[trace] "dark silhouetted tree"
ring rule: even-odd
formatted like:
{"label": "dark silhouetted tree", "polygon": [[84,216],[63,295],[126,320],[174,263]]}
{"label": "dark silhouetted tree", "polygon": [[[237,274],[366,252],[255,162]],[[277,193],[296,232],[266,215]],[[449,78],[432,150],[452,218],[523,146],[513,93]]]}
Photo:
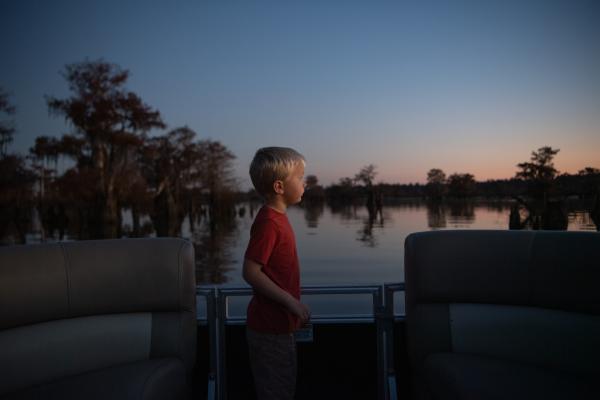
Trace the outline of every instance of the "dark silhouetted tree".
{"label": "dark silhouetted tree", "polygon": [[348,177],[344,177],[339,179],[339,186],[350,188],[352,188],[354,184],[354,180]]}
{"label": "dark silhouetted tree", "polygon": [[[8,151],[8,145],[12,142],[14,133],[15,133],[14,123],[15,122],[11,119],[0,120],[0,158],[4,157]],[[5,92],[1,86],[0,88],[0,115],[5,114],[6,116],[10,116],[14,115],[15,111],[15,107],[10,103],[8,93]]]}
{"label": "dark silhouetted tree", "polygon": [[428,171],[427,176],[426,192],[428,196],[432,199],[439,199],[443,197],[446,192],[446,176],[442,169],[433,168]]}
{"label": "dark silhouetted tree", "polygon": [[550,197],[553,193],[558,172],[554,167],[553,158],[559,151],[548,146],[544,146],[533,152],[529,162],[524,162],[517,165],[520,170],[516,173],[515,177],[522,180],[527,183],[528,193],[531,197],[531,201],[526,201],[515,196],[518,202],[526,208],[529,214],[526,220],[533,229],[551,229],[562,230],[567,228],[568,222],[564,201],[554,200],[550,200]]}
{"label": "dark silhouetted tree", "polygon": [[376,166],[370,163],[369,165],[362,167],[360,171],[354,176],[354,181],[358,183],[362,183],[364,186],[368,187],[372,186],[374,179],[377,174],[376,170]]}
{"label": "dark silhouetted tree", "polygon": [[590,195],[594,198],[589,212],[592,220],[596,226],[597,231],[600,231],[600,169],[592,167],[586,167],[578,172],[578,174],[582,180],[583,178],[582,189],[583,194]]}
{"label": "dark silhouetted tree", "polygon": [[202,202],[207,203],[211,224],[217,224],[217,220],[232,216],[235,186],[232,170],[232,162],[235,157],[227,148],[217,141],[195,139],[196,133],[188,127],[179,127],[162,136],[154,137],[148,140],[140,152],[139,161],[142,166],[143,175],[146,180],[153,195],[151,216],[158,236],[174,236],[179,234],[184,217],[189,214],[192,230]]}
{"label": "dark silhouetted tree", "polygon": [[0,157],[0,237],[3,241],[12,236],[13,238],[8,240],[9,243],[25,243],[26,239],[26,233],[31,231],[33,203],[33,187],[35,180],[35,176],[26,166],[24,158],[20,156],[11,154]]}
{"label": "dark silhouetted tree", "polygon": [[[186,211],[183,202],[185,191],[199,183],[194,181],[195,175],[204,155],[198,145],[194,140],[196,133],[187,127],[182,127],[172,130],[164,135],[148,139],[142,149],[140,161],[143,173],[152,194],[152,206],[150,215],[158,236],[176,236],[180,234],[181,227]],[[136,204],[132,203],[132,213],[137,216]]]}
{"label": "dark silhouetted tree", "polygon": [[[88,217],[92,237],[113,237],[119,235],[120,219],[118,178],[127,174],[128,170],[133,167],[133,153],[142,143],[146,132],[154,128],[165,128],[159,113],[144,103],[138,95],[124,88],[130,73],[113,64],[98,60],[71,64],[66,66],[63,76],[67,81],[73,96],[65,99],[47,98],[49,110],[54,114],[63,116],[75,129],[74,133],[63,138],[65,152],[77,161],[76,171],[90,178],[85,183],[93,186],[94,200],[89,206]],[[71,148],[67,148],[66,143],[76,144]],[[72,141],[79,138],[80,142]]]}
{"label": "dark silhouetted tree", "polygon": [[[15,130],[12,120],[1,120],[0,125],[0,239],[9,243],[26,243],[26,233],[31,230],[33,203],[33,186],[35,179],[34,175],[27,167],[23,156],[8,153],[8,146],[12,141]],[[15,112],[15,107],[11,105],[7,94],[0,87],[0,113],[12,116]]]}
{"label": "dark silhouetted tree", "polygon": [[345,177],[339,179],[338,183],[333,184],[324,189],[328,200],[333,207],[337,209],[346,205],[353,203],[355,195],[355,190],[353,178]]}
{"label": "dark silhouetted tree", "polygon": [[318,184],[318,179],[316,175],[308,175],[305,179],[306,186],[303,198],[305,204],[322,203],[325,197],[325,193],[323,187]]}
{"label": "dark silhouetted tree", "polygon": [[476,183],[473,175],[468,173],[454,173],[448,177],[447,183],[448,187],[448,193],[450,197],[464,198],[472,196],[475,194],[475,187]]}
{"label": "dark silhouetted tree", "polygon": [[211,229],[215,229],[218,222],[226,220],[232,216],[233,206],[235,199],[235,194],[236,182],[233,176],[233,161],[236,156],[218,141],[208,140],[203,140],[199,142],[200,152],[203,156],[199,167],[196,173],[200,177],[202,195],[208,200],[208,207]]}
{"label": "dark silhouetted tree", "polygon": [[38,136],[35,141],[35,145],[29,150],[29,156],[37,181],[36,205],[41,225],[41,240],[46,241],[46,233],[59,223],[58,218],[58,198],[55,185],[57,170],[57,164],[61,149],[59,140],[53,137],[43,136]]}
{"label": "dark silhouetted tree", "polygon": [[578,175],[583,176],[600,174],[600,169],[592,167],[585,167],[585,168],[579,171],[578,170]]}
{"label": "dark silhouetted tree", "polygon": [[576,192],[583,196],[600,196],[600,169],[592,167],[587,167],[577,172],[576,181],[578,185]]}
{"label": "dark silhouetted tree", "polygon": [[318,179],[316,175],[309,175],[305,177],[306,189],[309,189],[317,186],[318,184]]}
{"label": "dark silhouetted tree", "polygon": [[382,194],[378,187],[373,186],[373,182],[377,173],[375,165],[369,163],[369,165],[362,167],[360,171],[355,175],[354,180],[357,183],[363,183],[367,197],[366,206],[369,213],[369,217],[374,220],[377,212],[381,212],[382,202]]}
{"label": "dark silhouetted tree", "polygon": [[530,195],[537,199],[545,198],[549,193],[551,189],[558,172],[554,167],[553,160],[554,156],[561,150],[553,149],[548,146],[544,146],[533,152],[529,162],[518,163],[517,167],[521,170],[516,173],[515,177],[526,181],[529,185]]}

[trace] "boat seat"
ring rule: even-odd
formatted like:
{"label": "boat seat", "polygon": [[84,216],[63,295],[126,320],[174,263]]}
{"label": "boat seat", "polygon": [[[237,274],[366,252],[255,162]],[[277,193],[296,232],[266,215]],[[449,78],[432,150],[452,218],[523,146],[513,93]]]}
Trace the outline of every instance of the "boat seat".
{"label": "boat seat", "polygon": [[186,372],[181,360],[174,358],[163,358],[129,363],[69,377],[48,383],[20,390],[4,396],[2,400],[67,399],[73,398],[99,400],[108,399],[120,400],[141,399],[155,400],[165,399],[186,398]]}
{"label": "boat seat", "polygon": [[0,399],[184,399],[189,397],[192,371],[196,357],[196,301],[193,245],[186,240],[169,238],[148,238],[87,241],[2,247],[0,253]]}
{"label": "boat seat", "polygon": [[600,398],[600,241],[600,234],[593,232],[507,231],[436,231],[408,235],[405,244],[406,338],[411,373],[412,397],[416,399],[579,399]]}

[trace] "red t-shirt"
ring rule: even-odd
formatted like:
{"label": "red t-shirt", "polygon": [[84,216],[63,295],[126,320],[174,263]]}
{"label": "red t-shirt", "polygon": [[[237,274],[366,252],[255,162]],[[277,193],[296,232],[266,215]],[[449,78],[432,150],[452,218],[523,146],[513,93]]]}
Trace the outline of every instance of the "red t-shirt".
{"label": "red t-shirt", "polygon": [[[249,243],[244,257],[263,266],[262,271],[278,286],[299,300],[300,292],[299,264],[294,233],[285,213],[278,212],[267,206],[263,206],[257,214],[251,229]],[[253,296],[249,304],[247,314],[247,327],[258,332],[276,334],[289,333],[296,330],[299,320],[282,305],[254,291]]]}

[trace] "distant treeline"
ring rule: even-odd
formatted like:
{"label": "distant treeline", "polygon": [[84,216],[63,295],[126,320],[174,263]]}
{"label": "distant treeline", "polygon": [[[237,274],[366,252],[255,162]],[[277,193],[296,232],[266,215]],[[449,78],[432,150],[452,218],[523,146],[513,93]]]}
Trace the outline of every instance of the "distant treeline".
{"label": "distant treeline", "polygon": [[[50,115],[64,118],[73,130],[61,136],[38,136],[26,156],[8,152],[16,130],[11,117],[16,111],[5,91],[0,88],[0,114],[9,118],[0,120],[0,243],[25,242],[27,233],[38,231],[42,239],[57,232],[60,240],[67,232],[70,238],[82,239],[148,235],[175,236],[180,234],[183,221],[187,216],[192,232],[196,223],[202,222],[209,226],[211,235],[215,236],[220,224],[227,226],[235,214],[235,202],[258,199],[255,192],[241,193],[233,176],[232,165],[235,155],[218,141],[197,138],[194,131],[186,126],[168,129],[159,112],[143,102],[139,96],[125,88],[129,73],[118,66],[99,60],[67,65],[62,73],[72,94],[67,98],[45,97]],[[449,198],[465,199],[474,197],[513,198],[526,213],[525,221],[543,220],[550,210],[560,210],[562,200],[570,196],[594,199],[589,213],[599,227],[600,219],[600,170],[588,166],[575,175],[560,174],[551,162],[559,150],[546,146],[533,152],[529,161],[518,164],[515,176],[511,179],[476,182],[471,173],[454,173],[447,177],[441,169],[433,168],[427,172],[427,184],[397,184],[375,183],[376,169],[374,165],[366,165],[352,178],[346,177],[325,188],[319,185],[317,176],[311,175],[306,178],[305,206],[326,201],[339,204],[364,204],[372,215],[380,211],[386,199],[408,197],[439,201]],[[132,225],[124,226],[122,219],[125,210],[131,213]],[[519,209],[514,209],[514,226],[522,227]],[[553,212],[564,220],[566,216]]]}
{"label": "distant treeline", "polygon": [[[374,185],[386,199],[397,198],[427,198],[431,197],[460,199],[476,197],[491,198],[511,198],[515,196],[528,196],[530,183],[522,179],[512,178],[511,179],[489,180],[481,182],[475,181],[465,187],[445,184],[442,188],[441,195],[432,185],[415,183],[399,184],[381,183]],[[585,175],[562,174],[556,178],[556,186],[553,192],[555,196],[576,196],[580,198],[592,198],[596,195],[600,182],[600,173]],[[325,196],[329,198],[343,198],[366,197],[369,189],[362,185],[348,185],[337,183],[323,188]]]}
{"label": "distant treeline", "polygon": [[336,183],[326,187],[318,186],[318,178],[313,175],[307,177],[305,198],[313,201],[320,198],[342,201],[368,197],[372,191],[386,199],[397,198],[417,198],[434,200],[471,198],[475,197],[490,198],[542,198],[565,197],[594,198],[600,194],[600,168],[585,167],[576,174],[560,173],[553,167],[552,158],[560,151],[547,147],[543,147],[532,153],[531,161],[518,164],[514,178],[477,182],[471,173],[454,173],[447,177],[443,170],[435,168],[429,170],[426,177],[427,183],[423,184],[417,183],[402,184],[398,183],[375,183],[376,167],[372,164],[364,167],[352,178],[342,178]]}
{"label": "distant treeline", "polygon": [[[448,178],[442,169],[434,168],[428,171],[426,184],[375,184],[376,169],[374,165],[364,166],[354,178],[342,178],[338,183],[325,188],[309,186],[306,195],[308,202],[321,198],[337,204],[364,202],[372,218],[380,211],[386,199],[409,198],[420,198],[432,202],[441,202],[447,199],[492,198],[496,199],[509,198],[514,200],[514,204],[511,208],[510,229],[566,229],[568,222],[566,204],[567,198],[574,197],[588,200],[590,216],[600,231],[600,170],[592,167],[585,167],[576,174],[559,173],[554,167],[552,160],[560,150],[545,146],[531,153],[530,160],[517,164],[517,171],[514,178],[502,180],[490,180],[478,183],[470,173],[453,173]],[[311,179],[316,182],[316,177]]]}

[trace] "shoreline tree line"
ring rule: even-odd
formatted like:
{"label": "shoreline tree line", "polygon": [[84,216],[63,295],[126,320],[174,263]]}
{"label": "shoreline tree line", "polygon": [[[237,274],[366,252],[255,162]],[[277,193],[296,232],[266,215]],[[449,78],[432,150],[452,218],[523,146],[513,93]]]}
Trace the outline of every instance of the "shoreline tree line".
{"label": "shoreline tree line", "polygon": [[575,174],[561,173],[554,167],[553,160],[560,150],[546,145],[531,153],[530,160],[516,165],[517,169],[514,178],[479,182],[469,173],[453,173],[447,177],[443,169],[433,168],[427,172],[427,184],[401,184],[373,183],[377,171],[374,165],[365,166],[354,178],[341,178],[338,183],[325,188],[323,196],[329,201],[339,205],[360,202],[366,205],[370,213],[379,212],[384,200],[403,198],[418,199],[434,204],[449,201],[466,201],[474,199],[485,199],[489,200],[506,199],[513,201],[510,218],[509,229],[567,229],[567,202],[571,199],[583,200],[597,229],[600,230],[600,169],[586,166]]}
{"label": "shoreline tree line", "polygon": [[[150,136],[150,131],[168,129],[159,111],[146,104],[139,96],[125,87],[130,72],[103,60],[87,61],[66,65],[62,74],[68,84],[70,98],[45,97],[49,112],[54,117],[63,117],[73,131],[61,136],[38,136],[27,157],[7,151],[16,131],[11,118],[17,112],[5,91],[0,87],[0,116],[9,117],[0,121],[0,239],[12,235],[16,242],[24,243],[36,215],[42,240],[56,231],[60,240],[66,234],[81,239],[147,236],[153,232],[158,236],[178,236],[185,218],[189,219],[190,230],[203,220],[214,237],[220,225],[227,225],[234,216],[236,202],[257,199],[254,192],[240,193],[231,166],[236,156],[218,141],[198,138],[194,130],[186,126],[173,128],[162,134]],[[469,173],[454,173],[448,176],[442,169],[433,168],[428,171],[426,184],[399,184],[375,183],[376,167],[372,164],[365,166],[352,178],[346,177],[324,189],[314,174],[306,177],[305,207],[326,202],[334,207],[355,204],[365,205],[373,217],[381,212],[384,202],[399,198],[416,198],[431,202],[441,202],[451,199],[494,198],[514,200],[510,226],[514,229],[531,228],[536,229],[561,228],[565,219],[564,202],[573,196],[588,200],[590,214],[596,225],[600,227],[600,169],[586,166],[576,174],[559,173],[551,162],[560,150],[545,146],[533,152],[529,161],[519,163],[514,178],[479,182]],[[125,230],[122,219],[124,209],[131,213],[132,225]],[[59,172],[59,160],[70,166]]]}
{"label": "shoreline tree line", "polygon": [[[600,169],[589,167],[582,168],[577,174],[560,173],[551,165],[536,162],[535,159],[548,151],[559,152],[547,146],[532,152],[533,162],[525,162],[517,165],[518,169],[513,178],[477,181],[471,173],[454,173],[448,176],[442,169],[432,168],[427,172],[426,183],[375,183],[365,184],[360,177],[367,170],[376,175],[376,167],[372,164],[362,168],[360,172],[353,178],[346,177],[325,188],[320,187],[319,194],[323,190],[323,196],[330,198],[335,198],[341,201],[368,197],[367,187],[371,186],[380,191],[386,199],[401,198],[411,198],[436,201],[470,199],[474,198],[497,199],[514,198],[518,196],[525,197],[575,197],[588,200],[596,198],[600,192]],[[545,162],[552,161],[550,156]]]}
{"label": "shoreline tree line", "polygon": [[[187,126],[174,128],[159,136],[149,136],[149,130],[167,129],[160,113],[145,103],[139,96],[124,87],[130,73],[116,65],[99,60],[67,65],[63,73],[71,94],[68,98],[45,97],[49,111],[53,117],[63,117],[73,131],[60,137],[38,136],[26,157],[16,154],[9,154],[7,150],[15,132],[13,121],[1,122],[0,131],[0,238],[12,232],[18,242],[24,242],[26,233],[30,231],[34,211],[37,215],[43,242],[46,233],[58,230],[60,240],[67,230],[78,239],[105,238],[146,235],[153,230],[157,236],[175,236],[179,234],[183,220],[188,217],[192,227],[202,217],[207,218],[210,229],[216,229],[220,221],[231,216],[237,188],[232,169],[233,153],[218,141],[197,138],[196,132]],[[0,111],[10,117],[15,111],[4,91],[0,91]],[[133,226],[129,232],[124,232],[121,217],[123,210],[131,210]],[[71,165],[63,173],[57,169],[60,159]],[[139,218],[144,215],[150,216],[151,224],[142,225]]]}

